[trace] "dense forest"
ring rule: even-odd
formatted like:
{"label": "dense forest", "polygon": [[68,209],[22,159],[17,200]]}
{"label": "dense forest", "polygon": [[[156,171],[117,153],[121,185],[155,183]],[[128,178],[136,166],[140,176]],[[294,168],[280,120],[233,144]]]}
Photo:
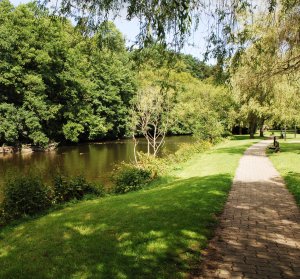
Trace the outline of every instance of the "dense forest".
{"label": "dense forest", "polygon": [[[151,45],[143,50],[127,50],[123,36],[111,21],[103,22],[92,35],[86,36],[80,29],[73,26],[70,21],[57,17],[53,17],[33,3],[15,7],[7,0],[0,3],[0,114],[0,143],[14,144],[19,143],[30,143],[40,146],[45,146],[52,142],[77,142],[81,141],[119,138],[130,134],[132,127],[130,116],[130,108],[137,91],[143,88],[154,86],[163,87],[173,91],[172,104],[172,128],[167,132],[175,134],[201,133],[199,125],[203,124],[208,131],[210,126],[221,121],[223,126],[218,129],[221,134],[228,125],[224,119],[230,108],[228,103],[223,103],[226,91],[223,87],[215,85],[217,68],[208,65],[189,55],[178,54],[165,50],[158,45]],[[210,115],[199,114],[199,109],[207,111]]]}

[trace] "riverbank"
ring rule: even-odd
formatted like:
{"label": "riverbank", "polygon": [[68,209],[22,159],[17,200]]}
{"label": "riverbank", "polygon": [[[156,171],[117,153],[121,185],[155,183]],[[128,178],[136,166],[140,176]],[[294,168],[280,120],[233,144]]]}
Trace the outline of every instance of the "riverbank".
{"label": "riverbank", "polygon": [[[131,138],[127,140],[80,144],[72,146],[60,146],[55,151],[49,152],[37,152],[18,154],[8,153],[4,155],[0,153],[0,196],[1,194],[1,184],[3,184],[5,177],[11,173],[15,173],[27,175],[32,170],[42,175],[44,181],[50,183],[54,174],[58,172],[71,177],[81,175],[85,177],[90,182],[100,183],[106,185],[110,183],[110,177],[116,166],[123,162],[129,163],[134,161],[133,152],[134,144]],[[159,155],[162,156],[166,154],[174,153],[179,149],[181,145],[195,142],[194,137],[188,136],[166,137],[166,141]],[[146,151],[148,146],[142,138],[139,143],[139,151]]]}
{"label": "riverbank", "polygon": [[171,173],[169,178],[162,179],[151,188],[123,195],[82,202],[31,221],[26,222],[14,227],[10,226],[2,229],[0,236],[1,240],[0,249],[0,278],[146,278],[179,278],[191,273],[196,273],[201,259],[201,250],[211,236],[216,223],[216,216],[221,212],[231,185],[232,179],[239,160],[246,148],[256,140],[231,140],[218,145],[206,152],[194,156]]}

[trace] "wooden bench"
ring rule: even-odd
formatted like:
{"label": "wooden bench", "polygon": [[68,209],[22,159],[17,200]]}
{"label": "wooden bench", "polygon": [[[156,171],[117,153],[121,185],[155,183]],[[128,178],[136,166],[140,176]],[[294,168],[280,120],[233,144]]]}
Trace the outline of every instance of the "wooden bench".
{"label": "wooden bench", "polygon": [[280,151],[280,145],[278,141],[277,142],[276,137],[274,137],[273,146],[269,146],[269,149],[271,149],[275,151],[276,153]]}

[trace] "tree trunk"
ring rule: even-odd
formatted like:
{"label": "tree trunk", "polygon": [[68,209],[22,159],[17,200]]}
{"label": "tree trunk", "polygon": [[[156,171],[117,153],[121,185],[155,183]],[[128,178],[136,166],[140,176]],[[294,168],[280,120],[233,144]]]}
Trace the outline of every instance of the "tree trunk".
{"label": "tree trunk", "polygon": [[264,137],[264,131],[262,127],[260,129],[260,137]]}
{"label": "tree trunk", "polygon": [[134,149],[134,157],[136,165],[138,164],[137,152],[136,148],[137,149],[138,142],[137,141],[134,134],[133,135]]}
{"label": "tree trunk", "polygon": [[253,121],[249,123],[249,127],[250,139],[254,139],[254,137],[257,127],[257,125],[255,121]]}
{"label": "tree trunk", "polygon": [[248,121],[249,119],[249,130],[250,138],[253,139],[255,135],[257,129],[258,121],[257,116],[253,113],[252,112],[249,116]]}
{"label": "tree trunk", "polygon": [[284,139],[286,142],[286,126],[285,124],[284,131]]}
{"label": "tree trunk", "polygon": [[295,124],[294,132],[294,136],[296,139],[297,135],[297,126]]}

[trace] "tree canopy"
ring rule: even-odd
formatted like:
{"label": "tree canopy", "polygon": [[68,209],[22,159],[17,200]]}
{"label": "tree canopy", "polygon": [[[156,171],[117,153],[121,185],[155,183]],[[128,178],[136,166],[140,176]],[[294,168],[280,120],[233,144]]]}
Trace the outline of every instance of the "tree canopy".
{"label": "tree canopy", "polygon": [[60,20],[51,18],[48,13],[40,10],[35,4],[21,5],[15,8],[8,0],[0,1],[0,69],[1,73],[0,82],[0,116],[1,120],[0,141],[5,142],[31,142],[37,145],[45,146],[52,140],[60,141],[65,139],[74,142],[81,140],[92,140],[104,138],[108,136],[115,138],[125,135],[129,103],[135,90],[134,74],[130,69],[129,59],[122,36],[112,23],[105,23],[112,31],[108,34],[103,34],[101,25],[94,36],[87,38],[83,36],[68,22],[64,23]]}
{"label": "tree canopy", "polygon": [[[211,1],[120,1],[114,0],[102,1],[92,0],[83,2],[70,0],[60,2],[60,7],[45,9],[34,3],[14,7],[8,0],[2,0],[0,6],[0,143],[31,143],[44,147],[52,141],[67,141],[74,142],[124,137],[132,132],[131,112],[140,93],[145,92],[172,96],[168,105],[168,121],[173,124],[164,132],[176,134],[194,134],[201,138],[213,140],[236,125],[249,128],[251,135],[265,125],[294,125],[298,123],[299,77],[300,56],[299,41],[299,1],[269,1],[262,10],[255,12],[254,5],[247,1],[216,1],[206,6]],[[215,50],[212,54],[217,57],[217,65],[210,66],[190,55],[181,54],[177,51],[203,11],[208,11],[215,19],[210,38]],[[141,24],[140,49],[127,49],[123,35],[108,18],[125,9],[129,20],[138,17]],[[87,36],[79,26],[87,26],[97,19],[98,23]],[[76,26],[64,16],[72,14],[82,25]],[[53,17],[53,10],[61,12],[59,16]],[[166,47],[172,37],[171,44]],[[151,135],[153,131],[147,127]],[[166,116],[162,114],[159,120]]]}

